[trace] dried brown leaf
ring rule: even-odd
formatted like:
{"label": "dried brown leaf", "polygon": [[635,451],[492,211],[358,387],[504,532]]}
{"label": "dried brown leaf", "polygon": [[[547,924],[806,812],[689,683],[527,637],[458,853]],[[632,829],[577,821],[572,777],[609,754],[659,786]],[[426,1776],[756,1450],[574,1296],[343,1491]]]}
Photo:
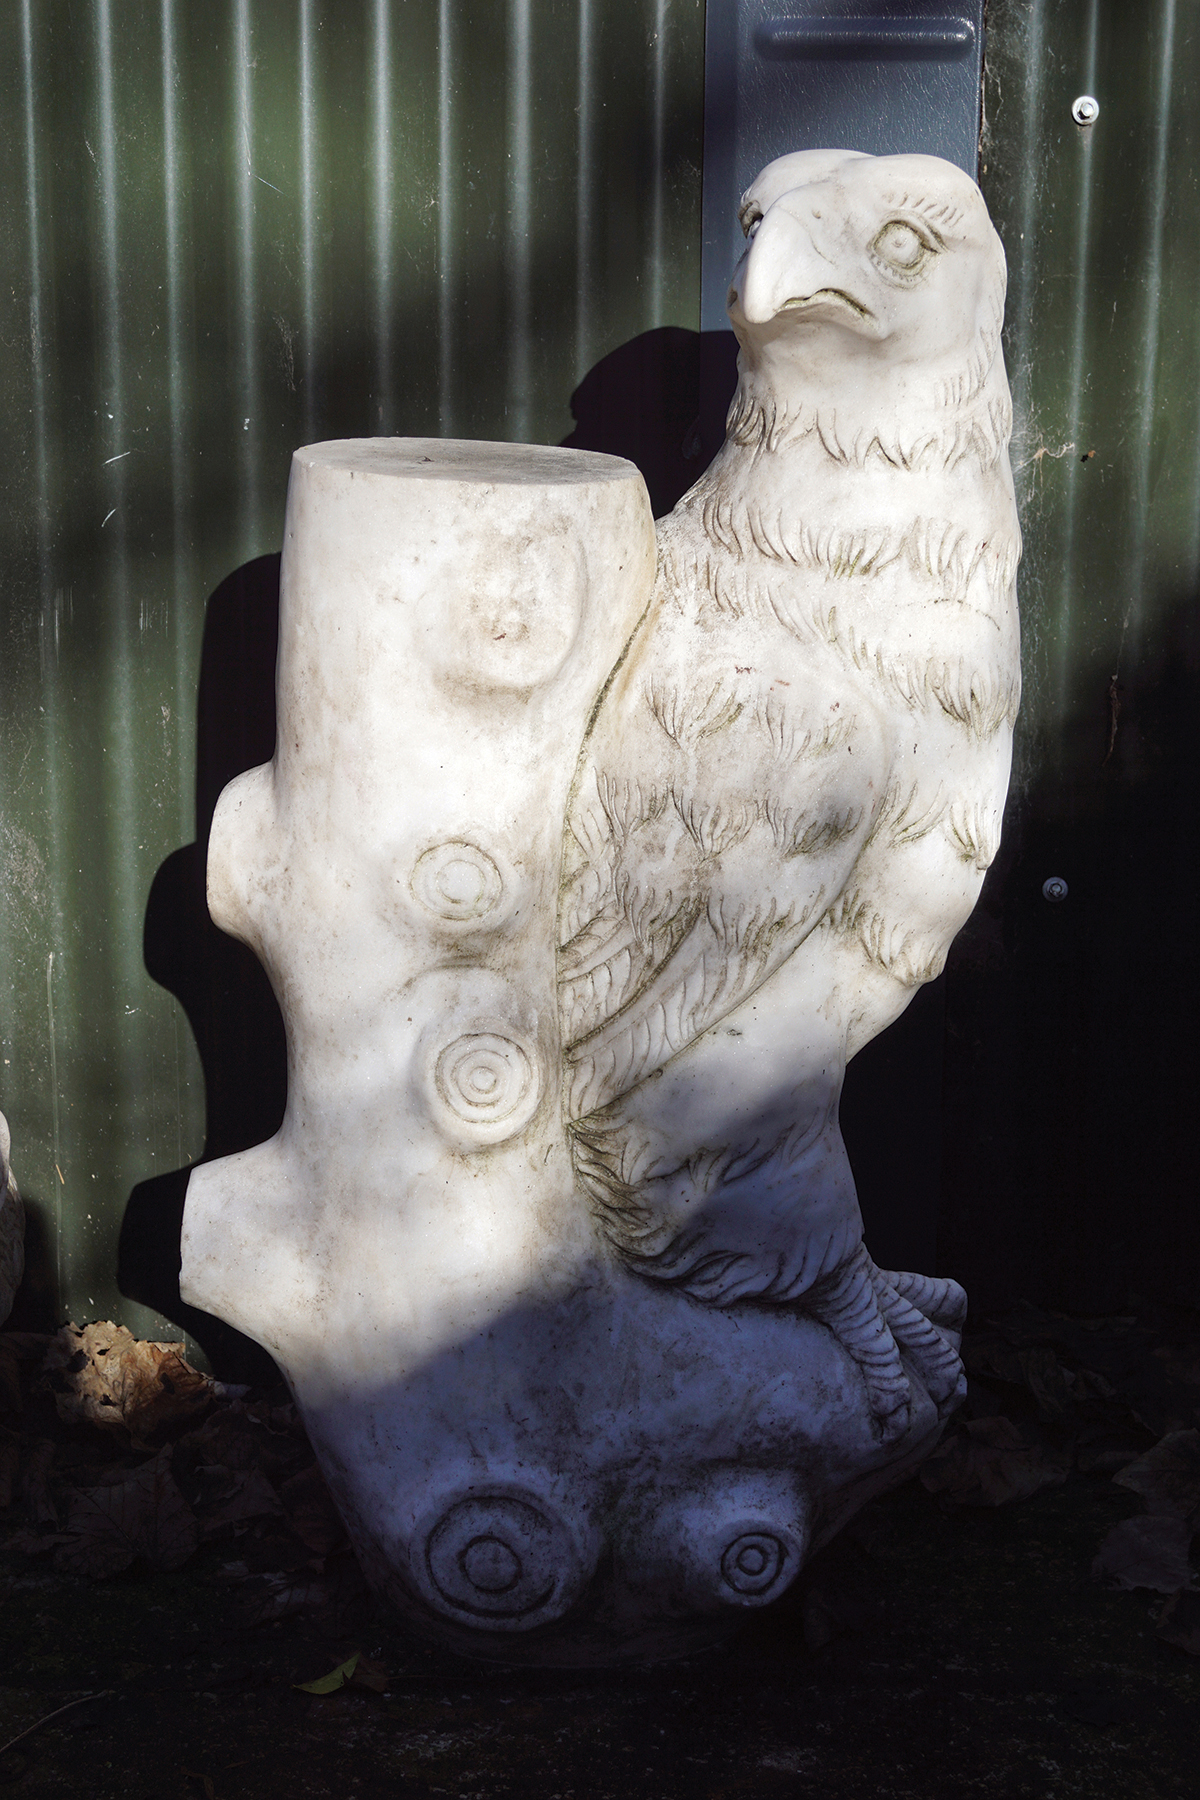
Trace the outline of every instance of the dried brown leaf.
{"label": "dried brown leaf", "polygon": [[56,1565],[69,1571],[99,1577],[116,1574],[139,1559],[158,1571],[182,1567],[197,1547],[198,1535],[196,1520],[170,1474],[170,1449],[165,1449],[118,1484],[76,1490],[70,1497],[66,1527],[70,1542],[59,1547],[55,1554]]}
{"label": "dried brown leaf", "polygon": [[1165,1435],[1153,1448],[1123,1468],[1113,1479],[1116,1483],[1142,1495],[1151,1511],[1170,1513],[1195,1525],[1200,1522],[1200,1430],[1182,1430]]}
{"label": "dried brown leaf", "polygon": [[267,1576],[255,1585],[247,1601],[243,1619],[247,1625],[257,1625],[306,1613],[324,1615],[334,1596],[330,1581],[324,1576],[301,1571]]}
{"label": "dried brown leaf", "polygon": [[236,1585],[246,1580],[252,1573],[245,1561],[239,1558],[222,1564],[218,1570],[204,1578],[206,1585],[220,1587]]}
{"label": "dried brown leaf", "polygon": [[385,1693],[390,1685],[390,1678],[384,1665],[360,1654],[351,1678],[352,1685],[363,1687],[378,1693]]}
{"label": "dried brown leaf", "polygon": [[276,1485],[311,1459],[312,1453],[301,1431],[294,1427],[280,1430],[271,1415],[281,1413],[282,1409],[251,1407],[238,1400],[217,1407],[201,1424],[176,1441],[180,1457],[196,1466],[218,1465],[234,1471],[258,1469]]}
{"label": "dried brown leaf", "polygon": [[4,1542],[3,1548],[7,1551],[16,1552],[29,1557],[35,1557],[47,1553],[58,1545],[69,1541],[65,1533],[40,1533],[30,1529],[24,1529],[15,1533]]}
{"label": "dried brown leaf", "polygon": [[110,1464],[78,1463],[56,1469],[56,1476],[59,1481],[78,1488],[94,1488],[119,1485],[127,1481],[142,1463],[142,1458],[138,1457],[136,1461],[128,1460]]}
{"label": "dried brown leaf", "polygon": [[261,1466],[270,1443],[268,1429],[249,1416],[243,1404],[236,1403],[217,1409],[201,1423],[178,1440],[177,1450],[200,1466],[225,1468],[234,1472]]}
{"label": "dried brown leaf", "polygon": [[1062,1483],[1070,1470],[1070,1456],[1065,1452],[1026,1442],[1017,1426],[1003,1417],[967,1421],[961,1434],[946,1440],[922,1468],[920,1478],[928,1492],[940,1494],[948,1504],[995,1507],[1028,1497],[1047,1486]]}
{"label": "dried brown leaf", "polygon": [[1172,1595],[1166,1602],[1160,1615],[1157,1632],[1159,1638],[1191,1655],[1200,1657],[1200,1591],[1186,1589]]}
{"label": "dried brown leaf", "polygon": [[20,1442],[14,1438],[0,1442],[0,1510],[5,1510],[11,1505],[17,1488],[17,1482],[20,1460]]}
{"label": "dried brown leaf", "polygon": [[1027,1386],[1037,1403],[1039,1415],[1046,1420],[1061,1417],[1072,1403],[1072,1394],[1063,1369],[1053,1351],[1044,1345],[1019,1349],[1018,1358]]}
{"label": "dried brown leaf", "polygon": [[1113,1475],[1137,1459],[1145,1447],[1134,1439],[1140,1435],[1135,1427],[1101,1424],[1083,1429],[1074,1444],[1076,1466],[1081,1473]]}
{"label": "dried brown leaf", "polygon": [[313,1463],[310,1467],[283,1483],[280,1489],[280,1496],[287,1514],[289,1526],[302,1543],[319,1555],[329,1555],[346,1541],[345,1527],[317,1464]]}
{"label": "dried brown leaf", "polygon": [[[283,1512],[283,1508],[274,1489],[264,1475],[255,1470],[233,1471],[226,1469],[202,1470],[207,1479],[205,1496],[200,1503],[201,1531],[204,1538],[216,1537],[224,1530]],[[214,1482],[213,1477],[224,1478]]]}
{"label": "dried brown leaf", "polygon": [[22,1498],[27,1511],[35,1524],[58,1524],[58,1515],[50,1487],[50,1473],[54,1462],[56,1447],[52,1440],[42,1439],[37,1442],[26,1457],[21,1478]]}
{"label": "dried brown leaf", "polygon": [[83,1423],[129,1434],[135,1443],[146,1443],[159,1431],[184,1422],[212,1404],[213,1382],[185,1361],[182,1343],[161,1343],[135,1339],[127,1329],[105,1321],[82,1327],[63,1326],[46,1351],[44,1370],[55,1395],[59,1417],[67,1424]]}
{"label": "dried brown leaf", "polygon": [[1095,1579],[1126,1589],[1145,1588],[1162,1593],[1173,1593],[1189,1584],[1191,1573],[1187,1557],[1191,1531],[1183,1521],[1165,1513],[1143,1515],[1119,1523],[1106,1536],[1092,1565],[1092,1574]]}
{"label": "dried brown leaf", "polygon": [[1155,1356],[1161,1359],[1169,1376],[1182,1384],[1200,1387],[1200,1345],[1193,1345],[1183,1347],[1173,1354],[1171,1349],[1165,1346],[1155,1351]]}
{"label": "dried brown leaf", "polygon": [[291,1573],[268,1576],[256,1585],[248,1600],[243,1621],[248,1625],[256,1625],[302,1614],[337,1630],[347,1628],[357,1619],[369,1601],[369,1592],[357,1562],[350,1556],[333,1558],[322,1574]]}
{"label": "dried brown leaf", "polygon": [[962,1346],[962,1355],[965,1367],[970,1375],[987,1379],[996,1379],[1019,1386],[1024,1384],[1025,1376],[1018,1353],[1014,1347],[998,1334],[978,1333],[965,1336]]}
{"label": "dried brown leaf", "polygon": [[1076,1399],[1082,1401],[1091,1400],[1110,1401],[1118,1398],[1118,1392],[1111,1381],[1098,1372],[1085,1368],[1074,1372],[1074,1394]]}

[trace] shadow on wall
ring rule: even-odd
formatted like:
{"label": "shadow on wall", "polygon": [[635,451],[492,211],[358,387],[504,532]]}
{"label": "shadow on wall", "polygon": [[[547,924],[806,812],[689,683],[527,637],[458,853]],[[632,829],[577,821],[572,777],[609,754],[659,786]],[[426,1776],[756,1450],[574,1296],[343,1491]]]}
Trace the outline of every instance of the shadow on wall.
{"label": "shadow on wall", "polygon": [[[1141,649],[1127,654],[1114,690],[1111,664],[1092,656],[1077,668],[1072,706],[1054,746],[1042,746],[1035,777],[1010,813],[1000,854],[979,907],[953,947],[948,987],[941,1257],[983,1311],[1022,1300],[1089,1314],[1118,1312],[1152,1299],[1194,1305],[1200,1288],[1200,1183],[1196,1097],[1200,1089],[1200,815],[1195,798],[1200,790],[1200,636],[1195,595],[1147,594]],[[1065,900],[1044,899],[1043,882],[1057,875],[1068,884]]]}
{"label": "shadow on wall", "polygon": [[[271,554],[233,572],[214,592],[207,605],[197,712],[197,841],[171,854],[154,877],[145,916],[144,951],[147,972],[182,1003],[196,1040],[206,1084],[205,1160],[214,1160],[272,1137],[281,1122],[287,1095],[283,1022],[267,979],[254,953],[216,928],[206,911],[205,878],[209,831],[218,796],[233,776],[272,758],[275,741],[275,662],[277,649],[280,557]],[[184,1304],[179,1293],[180,1234],[189,1169],[182,1169],[137,1185],[129,1198],[119,1244],[118,1281],[123,1293],[174,1320],[201,1345],[216,1374],[227,1380],[269,1381],[274,1365],[257,1345],[221,1322]]]}
{"label": "shadow on wall", "polygon": [[697,333],[672,326],[642,334],[606,356],[586,375],[570,399],[576,429],[563,441],[565,447],[619,455],[633,462],[644,476],[655,518],[667,514],[713,459],[724,441],[726,413],[736,385],[737,342],[731,331]]}

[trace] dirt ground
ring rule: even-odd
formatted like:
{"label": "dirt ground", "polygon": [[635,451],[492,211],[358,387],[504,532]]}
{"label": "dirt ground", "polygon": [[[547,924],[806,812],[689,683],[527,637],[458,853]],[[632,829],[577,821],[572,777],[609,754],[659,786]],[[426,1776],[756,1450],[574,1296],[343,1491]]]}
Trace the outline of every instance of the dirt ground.
{"label": "dirt ground", "polygon": [[[301,1432],[272,1400],[270,1477],[282,1498],[268,1516],[247,1516],[249,1486],[217,1492],[196,1457],[256,1400],[216,1398],[167,1431],[168,1456],[144,1440],[122,1451],[127,1480],[171,1464],[195,1527],[189,1552],[146,1550],[113,1575],[80,1574],[79,1492],[97,1494],[101,1455],[112,1458],[114,1438],[81,1422],[25,1344],[23,1413],[7,1420],[8,1445],[57,1443],[50,1487],[24,1480],[0,1525],[0,1744],[38,1726],[0,1754],[0,1795],[77,1800],[252,1800],[308,1796],[454,1796],[458,1800],[723,1800],[727,1796],[811,1796],[824,1800],[956,1800],[969,1795],[1140,1800],[1200,1795],[1200,1591],[1161,1549],[1130,1554],[1122,1521],[1186,1519],[1165,1529],[1184,1550],[1196,1522],[1200,1334],[1194,1320],[1084,1322],[1031,1315],[968,1341],[971,1394],[939,1463],[873,1505],[805,1571],[793,1592],[702,1659],[625,1672],[508,1672],[426,1649],[375,1610],[348,1552],[316,1517]],[[353,1680],[327,1695],[302,1690],[358,1654]]]}

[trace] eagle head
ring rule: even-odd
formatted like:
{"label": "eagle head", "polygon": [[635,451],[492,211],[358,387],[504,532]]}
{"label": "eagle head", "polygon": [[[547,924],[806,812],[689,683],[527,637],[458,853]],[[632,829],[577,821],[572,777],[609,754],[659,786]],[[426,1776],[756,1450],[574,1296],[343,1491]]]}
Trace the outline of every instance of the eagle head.
{"label": "eagle head", "polygon": [[741,369],[785,394],[798,383],[817,407],[852,408],[868,392],[883,408],[932,402],[952,406],[977,398],[997,358],[1005,289],[1005,255],[977,185],[955,165],[928,155],[871,156],[844,150],[813,150],[781,157],[764,168],[742,198],[739,217],[748,242],[731,280],[727,309],[742,350]]}

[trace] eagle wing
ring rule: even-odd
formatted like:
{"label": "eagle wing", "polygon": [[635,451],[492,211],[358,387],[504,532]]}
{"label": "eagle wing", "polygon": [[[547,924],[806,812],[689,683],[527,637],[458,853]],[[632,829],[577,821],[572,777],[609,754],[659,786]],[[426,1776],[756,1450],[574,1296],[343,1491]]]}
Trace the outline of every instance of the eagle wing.
{"label": "eagle wing", "polygon": [[650,1076],[762,985],[825,916],[842,890],[875,823],[887,783],[882,721],[852,672],[830,652],[747,620],[719,622],[698,633],[684,603],[661,587],[657,602],[604,700],[584,754],[568,824],[559,954],[560,1015],[567,1068],[567,1112],[573,1122],[605,1106]]}

